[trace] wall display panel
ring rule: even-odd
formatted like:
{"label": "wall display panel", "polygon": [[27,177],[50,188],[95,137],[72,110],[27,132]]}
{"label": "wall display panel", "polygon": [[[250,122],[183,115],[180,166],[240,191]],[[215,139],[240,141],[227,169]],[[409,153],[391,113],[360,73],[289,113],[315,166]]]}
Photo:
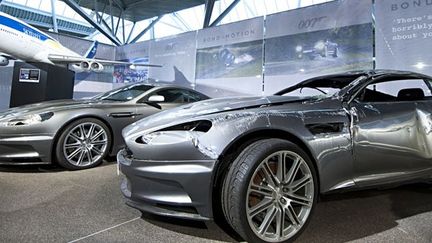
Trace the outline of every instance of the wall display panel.
{"label": "wall display panel", "polygon": [[149,68],[149,82],[156,83],[165,83],[178,85],[191,88],[195,88],[195,64],[196,42],[196,31],[193,31],[165,38],[157,39],[150,42],[150,64],[163,65],[159,68]]}
{"label": "wall display panel", "polygon": [[0,79],[0,111],[5,110],[9,108],[11,92],[12,81],[13,73],[13,69],[14,61],[10,61],[9,65],[7,66],[0,66],[0,74],[1,72]]}
{"label": "wall display panel", "polygon": [[219,97],[235,95],[262,95],[263,42],[263,17],[251,19],[221,26],[199,30],[197,35],[196,74],[196,89],[212,97]]}
{"label": "wall display panel", "polygon": [[431,47],[432,39],[432,0],[380,0],[375,2],[376,32],[376,67],[386,69],[396,69],[414,71],[432,75],[432,51]]}
{"label": "wall display panel", "polygon": [[268,16],[266,20],[264,93],[268,95],[304,80],[315,76],[352,70],[367,69],[373,68],[373,36],[372,13],[372,0],[345,0],[322,4],[276,14]]}
{"label": "wall display panel", "polygon": [[[74,95],[72,96],[76,99],[86,98],[91,97],[101,92],[104,92],[113,89],[113,74],[114,68],[111,66],[104,66],[104,70],[101,72],[77,72],[75,76]],[[93,41],[83,39],[66,35],[53,33],[49,32],[48,34],[59,41],[63,45],[69,49],[74,51],[80,55],[85,55],[87,51],[93,43]],[[98,46],[95,58],[102,59],[110,60],[114,60],[115,56],[115,47],[110,45],[99,43]]]}
{"label": "wall display panel", "polygon": [[[150,41],[146,41],[118,47],[116,49],[116,60],[144,64],[149,64],[149,55]],[[131,68],[126,65],[115,65],[114,69],[113,80],[115,87],[121,86],[125,84],[131,83],[142,82],[147,82],[149,75],[149,67],[139,67]]]}

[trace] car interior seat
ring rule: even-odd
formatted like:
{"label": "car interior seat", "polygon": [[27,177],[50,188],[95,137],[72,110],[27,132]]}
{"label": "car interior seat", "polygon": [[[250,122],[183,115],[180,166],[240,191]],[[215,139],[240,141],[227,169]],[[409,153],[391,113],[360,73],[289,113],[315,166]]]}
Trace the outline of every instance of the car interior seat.
{"label": "car interior seat", "polygon": [[425,96],[423,90],[420,88],[411,88],[407,89],[402,89],[398,92],[397,99],[399,101],[408,101],[423,100]]}

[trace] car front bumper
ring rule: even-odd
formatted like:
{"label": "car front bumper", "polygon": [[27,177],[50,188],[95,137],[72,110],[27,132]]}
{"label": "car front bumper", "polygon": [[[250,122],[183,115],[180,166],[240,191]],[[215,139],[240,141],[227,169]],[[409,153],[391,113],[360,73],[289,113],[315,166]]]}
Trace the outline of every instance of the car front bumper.
{"label": "car front bumper", "polygon": [[0,164],[22,164],[20,165],[29,164],[47,164],[51,163],[51,155],[53,140],[53,136],[45,134],[37,135],[15,135],[10,134],[6,135],[0,135]]}
{"label": "car front bumper", "polygon": [[139,210],[159,215],[181,218],[199,220],[210,220],[212,217],[212,204],[211,199],[212,177],[215,160],[163,161],[136,160],[124,150],[119,151],[117,157],[118,165],[120,170],[125,176],[122,182],[121,189],[123,194],[127,199],[126,204]]}

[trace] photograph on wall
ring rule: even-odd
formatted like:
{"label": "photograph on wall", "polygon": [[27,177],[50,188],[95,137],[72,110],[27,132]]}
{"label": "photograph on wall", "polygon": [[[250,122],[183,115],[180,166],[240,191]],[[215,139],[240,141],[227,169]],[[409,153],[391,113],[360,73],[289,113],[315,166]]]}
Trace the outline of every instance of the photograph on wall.
{"label": "photograph on wall", "polygon": [[212,97],[216,97],[246,95],[262,95],[262,89],[263,46],[263,18],[260,17],[235,23],[204,29],[198,31],[197,43],[198,47],[196,55],[196,89]]}
{"label": "photograph on wall", "polygon": [[432,75],[432,57],[431,53],[432,31],[432,1],[426,0],[413,1],[399,0],[381,0],[375,2],[376,28],[376,67],[383,69],[394,69],[412,71]]}
{"label": "photograph on wall", "polygon": [[300,72],[306,75],[310,73],[316,74],[330,72],[330,73],[371,68],[372,37],[372,24],[356,25],[304,33],[293,35],[274,38],[266,40],[266,44],[270,47],[266,51],[266,75],[290,75]]}
{"label": "photograph on wall", "polygon": [[195,85],[195,64],[196,42],[196,31],[194,31],[158,39],[150,41],[150,64],[160,65],[163,67],[149,68],[149,83],[173,84],[194,89]]}
{"label": "photograph on wall", "polygon": [[[266,22],[265,57],[265,72],[264,93],[268,95],[309,78],[322,75],[348,71],[369,69],[373,68],[373,29],[371,13],[372,6],[370,1],[361,1],[349,0],[347,1],[337,1],[280,13],[269,16]],[[293,23],[285,28],[281,28],[280,22]]]}
{"label": "photograph on wall", "polygon": [[[149,75],[149,68],[144,66],[139,66],[119,65],[115,65],[113,73],[113,81],[115,88],[129,83],[148,82]],[[116,60],[140,64],[149,64],[149,41],[118,47],[116,49]]]}
{"label": "photograph on wall", "polygon": [[255,76],[261,75],[262,69],[262,56],[263,52],[262,47],[262,40],[212,47],[201,49],[197,51],[197,56],[196,75],[198,79],[225,78],[233,78]]}
{"label": "photograph on wall", "polygon": [[[144,66],[134,66],[132,67],[128,65],[115,65],[113,75],[113,82],[117,84],[128,83],[146,82],[148,79],[149,68]],[[147,55],[147,57],[127,59],[120,60],[122,61],[134,63],[139,64],[149,64],[149,58]]]}

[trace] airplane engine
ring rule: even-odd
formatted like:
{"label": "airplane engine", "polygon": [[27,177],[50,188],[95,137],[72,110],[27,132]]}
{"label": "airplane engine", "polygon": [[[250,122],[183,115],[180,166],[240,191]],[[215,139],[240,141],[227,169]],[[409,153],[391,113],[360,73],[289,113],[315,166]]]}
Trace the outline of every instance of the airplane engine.
{"label": "airplane engine", "polygon": [[82,62],[78,64],[74,64],[70,66],[71,70],[75,71],[76,72],[90,72],[91,70],[90,63],[85,61]]}
{"label": "airplane engine", "polygon": [[82,62],[81,62],[79,66],[81,70],[85,72],[89,72],[91,69],[91,63],[84,61]]}
{"label": "airplane engine", "polygon": [[103,71],[104,69],[103,65],[97,62],[92,62],[90,65],[92,71],[96,72],[98,73]]}
{"label": "airplane engine", "polygon": [[10,63],[9,62],[8,58],[4,57],[5,56],[0,56],[0,66],[6,66]]}

